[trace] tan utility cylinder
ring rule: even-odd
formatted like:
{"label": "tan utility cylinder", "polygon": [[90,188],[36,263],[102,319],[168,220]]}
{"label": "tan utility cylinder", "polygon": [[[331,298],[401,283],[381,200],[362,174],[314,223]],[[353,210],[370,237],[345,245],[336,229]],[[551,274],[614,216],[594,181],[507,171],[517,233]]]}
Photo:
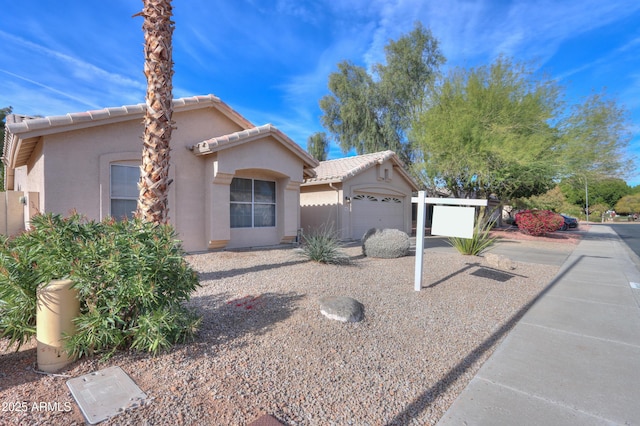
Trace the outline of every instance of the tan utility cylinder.
{"label": "tan utility cylinder", "polygon": [[63,335],[75,335],[75,327],[72,320],[79,315],[79,300],[77,296],[77,290],[71,288],[73,282],[69,280],[57,280],[39,286],[37,293],[36,335],[37,339],[37,360],[38,368],[42,371],[52,373],[58,371],[73,361],[64,349]]}

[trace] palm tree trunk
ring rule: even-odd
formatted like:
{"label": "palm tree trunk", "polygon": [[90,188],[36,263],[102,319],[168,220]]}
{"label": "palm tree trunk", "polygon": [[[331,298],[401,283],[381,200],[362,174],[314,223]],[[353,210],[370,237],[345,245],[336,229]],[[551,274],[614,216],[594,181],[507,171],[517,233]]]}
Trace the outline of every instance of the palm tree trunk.
{"label": "palm tree trunk", "polygon": [[147,79],[146,110],[144,121],[144,129],[140,185],[136,216],[145,221],[164,224],[168,222],[168,204],[167,200],[169,181],[170,140],[173,127],[172,114],[172,80],[173,72],[172,49],[172,37],[174,24],[171,19],[172,13],[171,0],[143,0],[144,6],[141,14],[144,18],[143,28],[145,41],[144,53],[145,59],[144,72]]}

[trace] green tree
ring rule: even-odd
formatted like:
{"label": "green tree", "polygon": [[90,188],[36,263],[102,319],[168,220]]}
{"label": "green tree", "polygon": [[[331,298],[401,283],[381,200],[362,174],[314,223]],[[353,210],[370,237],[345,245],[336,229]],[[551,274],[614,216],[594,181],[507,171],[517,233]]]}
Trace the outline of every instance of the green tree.
{"label": "green tree", "polygon": [[320,106],[323,112],[321,122],[345,153],[352,149],[361,154],[390,149],[394,151],[409,165],[413,160],[412,151],[407,135],[415,111],[423,105],[438,72],[439,67],[445,60],[438,46],[438,42],[427,29],[417,22],[412,32],[385,46],[386,64],[374,64],[371,75],[362,67],[347,61],[338,64],[338,71],[330,74],[328,85],[331,94],[324,96],[320,101]]}
{"label": "green tree", "polygon": [[[2,108],[0,110],[0,157],[4,156],[4,148],[5,126],[6,116],[12,113],[12,108],[11,106]],[[0,161],[0,191],[5,191],[4,176],[4,163]]]}
{"label": "green tree", "polygon": [[615,100],[607,97],[606,93],[593,93],[583,103],[574,105],[568,117],[559,124],[562,131],[562,165],[566,176],[577,178],[584,176],[597,180],[601,178],[626,178],[633,169],[634,159],[630,158],[626,150],[631,140],[630,124],[626,110],[617,104]]}
{"label": "green tree", "polygon": [[492,65],[468,69],[458,68],[453,70],[438,87],[431,104],[418,115],[412,127],[411,137],[420,151],[420,164],[416,164],[433,184],[444,187],[458,197],[488,197],[493,194],[504,201],[541,194],[553,187],[557,161],[554,149],[558,142],[557,131],[549,123],[557,114],[559,107],[559,88],[553,80],[535,75],[531,67],[500,56]]}
{"label": "green tree", "polygon": [[319,161],[326,161],[329,151],[329,141],[325,132],[317,132],[308,137],[307,144],[307,152],[312,156]]}
{"label": "green tree", "polygon": [[589,213],[592,221],[593,220],[604,220],[605,216],[605,213],[609,210],[610,210],[609,206],[605,205],[606,204],[599,203],[591,204],[590,202],[589,207]]}
{"label": "green tree", "polygon": [[635,214],[640,213],[640,194],[636,193],[631,195],[627,195],[621,198],[616,204],[614,209],[617,213],[626,214]]}
{"label": "green tree", "polygon": [[[632,194],[632,190],[624,180],[616,178],[602,178],[588,182],[588,188],[589,204],[602,204],[607,206],[612,209],[623,196]],[[585,206],[587,192],[584,186],[580,184],[580,179],[572,179],[563,180],[560,186],[568,201],[573,204],[580,206]]]}
{"label": "green tree", "polygon": [[566,202],[565,196],[558,185],[550,190],[543,194],[533,196],[526,199],[520,199],[517,203],[518,207],[529,209],[551,210],[558,213],[562,212]]}
{"label": "green tree", "polygon": [[[593,93],[584,102],[573,107],[569,116],[560,123],[562,135],[562,143],[559,150],[562,170],[562,176],[566,178],[563,190],[569,199],[574,198],[576,203],[584,207],[595,202],[602,203],[612,206],[617,200],[606,197],[599,199],[592,199],[592,194],[596,194],[598,182],[627,177],[633,168],[635,159],[628,155],[627,148],[631,140],[630,125],[627,112],[604,93]],[[570,184],[574,193],[582,193],[583,196],[572,196],[567,188]]]}

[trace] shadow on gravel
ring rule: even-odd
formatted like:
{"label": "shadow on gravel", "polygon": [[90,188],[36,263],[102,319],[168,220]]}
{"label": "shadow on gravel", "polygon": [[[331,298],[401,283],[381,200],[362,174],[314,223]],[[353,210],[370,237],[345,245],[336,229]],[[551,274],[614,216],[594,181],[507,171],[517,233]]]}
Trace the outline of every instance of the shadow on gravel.
{"label": "shadow on gravel", "polygon": [[497,342],[501,340],[517,323],[533,305],[537,302],[563,278],[567,273],[573,269],[588,256],[581,255],[577,258],[557,275],[539,294],[517,312],[495,332],[485,340],[465,357],[456,365],[440,380],[420,395],[402,411],[386,424],[386,426],[392,426],[413,424],[414,420],[451,386],[456,381],[488,351],[493,349]]}
{"label": "shadow on gravel", "polygon": [[474,271],[469,273],[471,275],[496,281],[505,282],[512,278],[517,276],[527,278],[526,276],[521,275],[481,265],[482,264],[475,262],[477,263],[467,263],[466,266],[428,285],[421,287],[425,289],[433,288],[443,283],[448,281],[454,277],[463,273],[471,269],[476,268]]}
{"label": "shadow on gravel", "polygon": [[37,357],[36,348],[32,348],[0,354],[0,365],[2,365],[0,372],[0,392],[10,388],[41,379],[43,376],[35,372],[36,360]]}
{"label": "shadow on gravel", "polygon": [[433,288],[440,284],[441,284],[448,281],[453,278],[453,277],[473,268],[479,267],[482,266],[478,263],[467,263],[467,266],[464,267],[442,278],[437,281],[426,286],[421,287],[424,288]]}
{"label": "shadow on gravel", "polygon": [[520,277],[527,278],[526,276],[521,275],[489,267],[483,266],[472,272],[469,274],[471,275],[496,281],[501,282],[506,282],[512,278],[516,277]]}
{"label": "shadow on gravel", "polygon": [[266,293],[233,298],[225,293],[209,296],[192,297],[189,305],[195,308],[202,317],[202,323],[194,344],[204,344],[209,348],[224,344],[235,344],[242,346],[241,339],[248,335],[258,336],[269,332],[276,324],[289,318],[297,308],[298,302],[304,299],[305,295],[291,292],[287,293]]}
{"label": "shadow on gravel", "polygon": [[266,264],[245,268],[241,268],[219,271],[200,273],[198,275],[200,281],[214,280],[226,278],[257,272],[295,265],[308,262],[305,258],[298,260],[294,260],[281,263]]}

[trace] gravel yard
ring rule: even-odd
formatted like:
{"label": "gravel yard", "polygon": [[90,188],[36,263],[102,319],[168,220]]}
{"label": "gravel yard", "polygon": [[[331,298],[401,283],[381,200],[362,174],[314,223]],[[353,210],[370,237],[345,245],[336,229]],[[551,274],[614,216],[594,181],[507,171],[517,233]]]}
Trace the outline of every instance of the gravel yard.
{"label": "gravel yard", "polygon": [[[102,424],[170,425],[193,424],[245,425],[267,412],[286,425],[414,425],[435,424],[530,303],[557,273],[559,267],[518,262],[515,270],[508,272],[491,269],[482,257],[471,257],[445,251],[426,251],[423,290],[414,292],[414,256],[390,260],[361,257],[360,246],[345,249],[352,259],[352,265],[328,265],[306,262],[290,248],[243,251],[226,251],[189,255],[188,260],[200,274],[201,286],[190,301],[204,317],[197,340],[155,357],[137,353],[119,353],[105,363],[95,359],[81,359],[62,372],[70,377],[42,375],[33,371],[36,355],[33,341],[18,352],[6,349],[6,341],[0,340],[0,424],[21,425],[84,424],[83,418],[65,383],[70,378],[111,366],[121,366],[149,397],[145,404]],[[365,304],[365,319],[358,323],[340,323],[319,314],[318,298],[331,295],[350,296]],[[548,248],[568,253],[574,246],[550,241]],[[27,410],[8,410],[17,403]],[[47,409],[38,409],[41,402],[51,403]]]}

